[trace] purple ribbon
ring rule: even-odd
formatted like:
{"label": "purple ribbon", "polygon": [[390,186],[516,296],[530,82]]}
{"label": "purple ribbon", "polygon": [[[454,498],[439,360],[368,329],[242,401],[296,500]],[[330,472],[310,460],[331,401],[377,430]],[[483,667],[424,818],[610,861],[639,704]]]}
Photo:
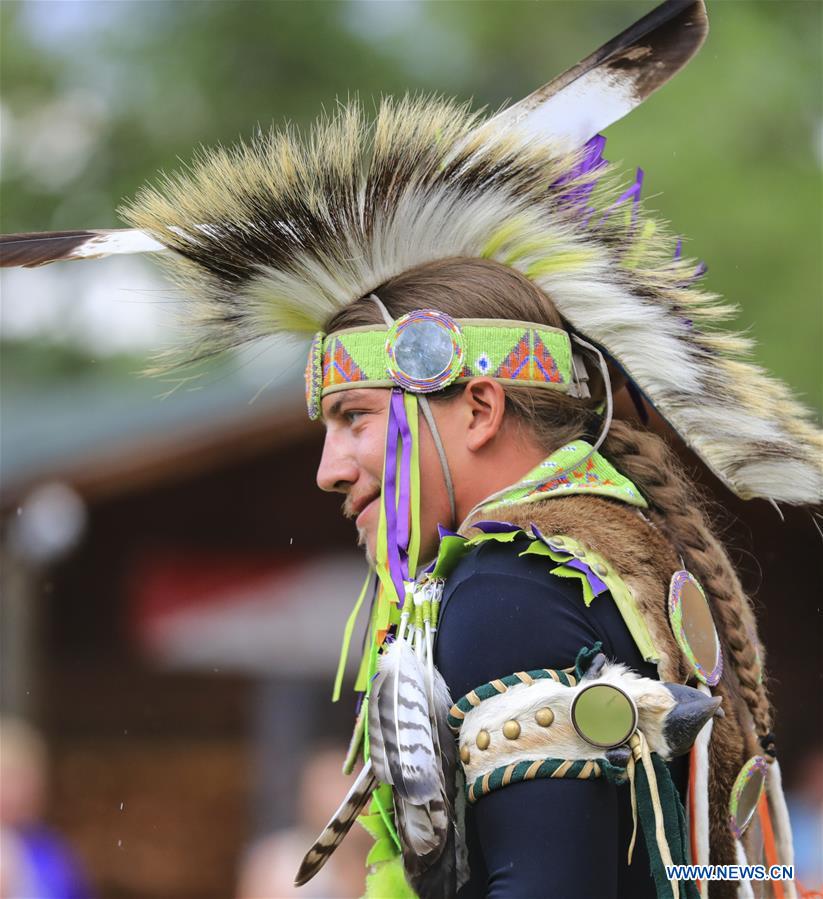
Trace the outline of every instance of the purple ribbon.
{"label": "purple ribbon", "polygon": [[406,514],[398,516],[398,528],[397,532],[398,546],[403,550],[408,551],[410,536],[410,493],[412,441],[412,436],[407,417],[402,393],[393,391],[392,405],[401,439],[400,491],[398,510],[406,509]]}
{"label": "purple ribbon", "polygon": [[493,520],[486,520],[477,522],[471,526],[486,534],[508,533],[520,530],[520,527],[508,522]]}
{"label": "purple ribbon", "polygon": [[[706,263],[701,260],[697,266],[694,272],[685,282],[685,286],[687,286],[704,275],[707,271],[708,267]],[[682,255],[682,239],[678,238],[673,259],[676,261],[681,259]],[[689,328],[692,324],[691,321],[688,321]]]}
{"label": "purple ribbon", "polygon": [[[553,182],[548,189],[555,193],[557,205],[569,209],[578,217],[580,227],[588,229],[592,217],[596,211],[594,207],[587,205],[592,192],[599,181],[599,177],[592,177],[589,183],[564,188],[568,185],[607,166],[607,162],[603,155],[607,139],[601,135],[595,135],[585,144],[578,162],[565,174]],[[637,168],[634,182],[626,191],[605,210],[595,226],[602,226],[614,210],[629,200],[633,203],[632,222],[635,219],[640,198],[644,176],[643,168]],[[701,277],[708,271],[705,263],[701,262],[686,282],[686,286]],[[678,239],[673,258],[677,260],[682,259],[682,239]]]}
{"label": "purple ribbon", "polygon": [[[587,563],[579,559],[572,557],[561,563],[565,566],[579,571],[585,574],[594,595],[598,596],[609,589],[607,584],[597,576]],[[530,526],[533,534],[544,543],[556,552],[567,554],[569,551],[565,547],[552,544],[549,538],[544,536],[536,524],[532,522]]]}
{"label": "purple ribbon", "polygon": [[[385,462],[385,488],[383,498],[386,521],[389,572],[398,597],[399,607],[403,606],[405,595],[404,581],[408,580],[408,549],[410,538],[410,511],[412,438],[401,391],[395,388],[392,392],[389,413]],[[398,471],[397,451],[399,443],[400,449],[400,463]]]}

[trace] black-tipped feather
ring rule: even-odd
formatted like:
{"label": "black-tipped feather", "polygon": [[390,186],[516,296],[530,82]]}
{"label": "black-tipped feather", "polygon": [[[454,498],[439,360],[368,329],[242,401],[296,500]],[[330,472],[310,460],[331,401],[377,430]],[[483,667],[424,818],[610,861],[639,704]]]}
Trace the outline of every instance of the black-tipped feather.
{"label": "black-tipped feather", "polygon": [[700,49],[708,33],[708,20],[704,0],[666,0],[576,65],[557,77],[544,88],[545,96],[557,93],[582,75],[598,66],[604,66],[620,77],[633,76],[640,99],[646,97],[673,77]]}
{"label": "black-tipped feather", "polygon": [[[491,122],[507,126],[525,124],[529,131],[574,135],[579,144],[621,118],[674,77],[700,49],[708,33],[708,20],[704,0],[666,0],[580,62],[514,105],[504,110]],[[560,95],[576,93],[578,102],[574,107],[584,114],[583,120],[577,123],[573,110]],[[567,121],[568,132],[551,109],[557,105],[560,118]],[[589,128],[587,134],[579,131],[582,124]],[[533,117],[537,124],[532,126],[529,121]],[[553,123],[547,130],[546,121]]]}
{"label": "black-tipped feather", "polygon": [[166,247],[143,232],[135,229],[112,229],[108,230],[80,230],[0,235],[0,267],[36,267],[54,262],[76,259],[89,259],[113,255],[164,251]]}
{"label": "black-tipped feather", "polygon": [[74,252],[97,234],[93,231],[82,231],[47,232],[39,233],[22,233],[6,235],[0,235],[0,267],[35,267],[59,260],[75,258]]}
{"label": "black-tipped feather", "polygon": [[300,886],[309,881],[323,866],[347,833],[369,799],[377,784],[370,762],[366,762],[345,798],[305,856],[295,878],[295,885]]}

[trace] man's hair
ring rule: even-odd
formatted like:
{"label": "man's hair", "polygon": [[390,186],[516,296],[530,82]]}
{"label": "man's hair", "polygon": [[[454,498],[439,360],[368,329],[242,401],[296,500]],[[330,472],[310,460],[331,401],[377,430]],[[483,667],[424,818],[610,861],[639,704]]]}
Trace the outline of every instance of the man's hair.
{"label": "man's hair", "polygon": [[[648,514],[703,585],[739,683],[740,690],[760,735],[768,734],[771,728],[771,709],[763,681],[754,614],[729,557],[713,533],[698,492],[663,439],[650,431],[621,420],[614,420],[601,452],[638,487],[649,503]],[[484,318],[507,319],[567,327],[549,296],[517,271],[489,260],[455,257],[421,265],[385,282],[374,291],[394,318],[420,308],[435,308],[455,318]],[[504,385],[507,412],[549,453],[575,439],[586,436],[590,440],[597,434],[601,420],[598,410],[603,398],[603,383],[598,373],[590,371],[592,398],[580,400],[550,389]],[[369,297],[362,297],[327,321],[326,333],[358,326],[382,324],[381,312]],[[464,385],[454,385],[430,398],[448,400],[461,391]]]}
{"label": "man's hair", "polygon": [[[455,318],[504,319],[538,323],[565,329],[566,324],[547,295],[532,282],[513,269],[491,261],[473,258],[449,258],[415,267],[386,282],[374,291],[394,318],[420,308],[434,308]],[[590,371],[593,400],[574,400],[554,390],[504,385],[507,411],[547,453],[580,437],[594,439],[600,419],[596,410],[603,397],[601,376],[596,371]],[[370,297],[363,297],[336,314],[327,324],[326,333],[351,327],[382,323],[380,311]],[[464,385],[459,383],[429,397],[433,400],[448,400],[462,391]]]}

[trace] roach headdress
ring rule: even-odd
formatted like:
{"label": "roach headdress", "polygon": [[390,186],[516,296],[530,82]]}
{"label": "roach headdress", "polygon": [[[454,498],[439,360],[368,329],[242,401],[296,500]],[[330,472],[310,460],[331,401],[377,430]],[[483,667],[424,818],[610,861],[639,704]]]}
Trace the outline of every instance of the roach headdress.
{"label": "roach headdress", "polygon": [[669,0],[587,59],[529,97],[488,119],[450,101],[428,98],[385,100],[371,123],[356,102],[317,122],[306,140],[289,130],[264,135],[233,148],[202,152],[188,169],[141,191],[122,213],[134,230],[11,236],[3,239],[4,265],[25,265],[126,252],[159,252],[189,300],[184,315],[188,340],[177,359],[195,359],[273,334],[311,334],[321,330],[336,312],[409,268],[446,257],[481,257],[517,269],[549,295],[572,330],[608,355],[725,484],[742,498],[761,497],[793,503],[817,502],[823,492],[823,439],[785,386],[748,361],[749,340],[717,329],[732,307],[698,287],[700,268],[680,256],[674,239],[638,203],[642,174],[626,189],[601,156],[604,140],[596,134],[631,110],[678,71],[699,48],[708,30],[702,0]]}

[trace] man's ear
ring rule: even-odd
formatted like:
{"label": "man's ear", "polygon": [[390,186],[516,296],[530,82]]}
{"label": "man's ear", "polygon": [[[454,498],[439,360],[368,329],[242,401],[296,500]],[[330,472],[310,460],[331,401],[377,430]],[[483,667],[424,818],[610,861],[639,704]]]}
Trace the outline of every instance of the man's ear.
{"label": "man's ear", "polygon": [[464,388],[463,400],[471,414],[466,439],[466,448],[474,452],[481,449],[497,436],[502,426],[505,412],[505,395],[502,385],[497,381],[490,378],[481,377],[470,380]]}

